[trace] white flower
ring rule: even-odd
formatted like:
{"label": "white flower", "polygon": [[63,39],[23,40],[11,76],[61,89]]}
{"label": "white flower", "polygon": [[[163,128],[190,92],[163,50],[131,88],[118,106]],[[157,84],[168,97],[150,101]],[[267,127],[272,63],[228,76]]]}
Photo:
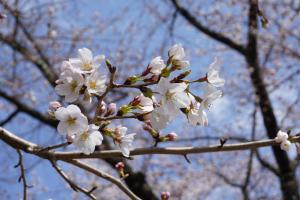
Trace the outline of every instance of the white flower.
{"label": "white flower", "polygon": [[279,130],[276,137],[275,136],[275,141],[278,143],[280,143],[280,148],[283,150],[288,151],[290,147],[291,143],[288,139],[288,137],[289,137],[287,133],[280,130]]}
{"label": "white flower", "polygon": [[65,100],[68,102],[72,102],[76,101],[79,96],[80,89],[82,88],[84,81],[84,79],[81,74],[75,71],[70,68],[68,68],[61,74],[61,78],[58,83],[60,83],[55,87],[55,91],[60,95],[65,96]]}
{"label": "white flower", "polygon": [[148,66],[148,69],[150,69],[150,72],[155,75],[160,75],[163,68],[167,67],[166,66],[164,63],[164,62],[161,57],[162,56],[157,56],[159,57],[156,57],[153,59],[152,60]]}
{"label": "white flower", "polygon": [[146,97],[142,94],[141,94],[135,99],[138,99],[139,102],[137,106],[140,110],[141,112],[139,113],[145,113],[150,112],[154,109],[153,106],[153,102],[151,98],[147,97]]}
{"label": "white flower", "polygon": [[287,140],[288,140],[288,134],[287,133],[280,130],[279,130],[276,137],[275,136],[275,140],[277,143],[281,143]]}
{"label": "white flower", "polygon": [[209,109],[209,107],[213,104],[211,103],[222,96],[222,91],[209,84],[208,84],[205,89],[205,93],[203,99],[201,103],[201,107],[206,108],[204,109]]}
{"label": "white flower", "polygon": [[195,100],[194,96],[193,96],[190,94],[188,94],[190,99],[191,99],[191,103],[188,109],[187,118],[189,123],[194,126],[198,125],[207,126],[208,124],[208,120],[207,115],[204,109],[205,108],[201,106],[200,103]]}
{"label": "white flower", "polygon": [[95,150],[95,146],[97,145],[101,145],[103,140],[103,137],[99,131],[99,127],[93,124],[91,124],[90,126],[89,124],[88,130],[76,135],[75,136],[73,143],[77,148],[85,154],[88,155],[94,152]]}
{"label": "white flower", "polygon": [[95,71],[90,75],[86,77],[85,83],[87,87],[87,91],[91,94],[98,94],[100,95],[104,93],[106,89],[106,85],[105,84],[106,80],[106,76],[105,75],[101,75],[97,72]]}
{"label": "white flower", "polygon": [[280,147],[282,150],[287,151],[288,151],[291,145],[291,142],[289,140],[285,140],[281,142]]}
{"label": "white flower", "polygon": [[210,64],[207,74],[207,79],[208,83],[209,83],[216,87],[220,87],[224,86],[225,80],[219,77],[219,63],[217,59],[215,58],[213,62],[213,63]]}
{"label": "white flower", "polygon": [[72,104],[65,108],[63,107],[58,108],[55,112],[55,117],[60,121],[57,128],[59,133],[64,134],[72,135],[73,134],[81,133],[87,130],[88,126],[88,122],[87,117],[82,114],[81,111],[78,106]]}
{"label": "white flower", "polygon": [[190,109],[187,115],[188,120],[190,124],[194,126],[198,125],[207,126],[208,124],[208,120],[207,115],[204,109],[200,105],[200,103],[196,102]]}
{"label": "white flower", "polygon": [[170,48],[168,52],[169,58],[173,66],[177,69],[181,69],[190,65],[189,61],[183,60],[185,57],[185,53],[184,48],[180,45],[182,44],[176,44]]}
{"label": "white flower", "polygon": [[172,115],[177,115],[179,111],[180,108],[184,108],[188,107],[190,103],[190,99],[186,91],[188,85],[184,83],[170,83],[168,79],[162,77],[157,85],[157,87],[156,92],[157,92],[162,95],[162,106],[165,106],[169,108],[168,112]]}
{"label": "white flower", "polygon": [[134,139],[135,133],[127,134],[126,135],[127,129],[127,128],[120,125],[119,126],[115,128],[115,134],[116,136],[115,141],[119,146],[122,153],[125,157],[129,157],[130,153],[131,152],[129,151],[133,149],[132,144],[132,143]]}
{"label": "white flower", "polygon": [[151,113],[150,118],[150,122],[152,126],[155,130],[160,130],[164,129],[174,116],[171,116],[168,111],[166,107],[161,106],[154,109]]}
{"label": "white flower", "polygon": [[89,73],[94,71],[101,63],[105,58],[105,56],[104,55],[100,55],[93,57],[92,51],[87,48],[83,48],[78,50],[78,54],[79,58],[70,58],[69,60],[72,65],[78,70],[82,73]]}

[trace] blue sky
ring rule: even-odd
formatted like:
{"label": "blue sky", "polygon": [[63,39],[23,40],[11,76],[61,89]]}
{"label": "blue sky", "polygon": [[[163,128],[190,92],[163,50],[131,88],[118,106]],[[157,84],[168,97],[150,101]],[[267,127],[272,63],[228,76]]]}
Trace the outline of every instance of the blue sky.
{"label": "blue sky", "polygon": [[[75,58],[77,48],[86,47],[91,48],[97,54],[104,53],[117,66],[120,73],[130,75],[142,72],[144,68],[151,59],[160,55],[166,58],[168,48],[174,43],[181,43],[185,48],[191,64],[190,68],[193,72],[189,79],[194,79],[204,75],[209,64],[213,61],[214,57],[218,57],[222,64],[222,75],[228,83],[237,82],[232,88],[224,87],[224,97],[215,103],[208,113],[210,126],[205,128],[201,127],[192,128],[186,125],[183,114],[162,132],[166,133],[176,130],[180,137],[184,138],[198,134],[202,135],[221,134],[213,128],[228,130],[230,128],[243,136],[250,133],[250,125],[248,116],[253,112],[252,104],[243,105],[242,110],[238,111],[240,99],[233,95],[241,93],[250,98],[252,93],[249,79],[238,79],[239,74],[246,73],[245,61],[236,53],[231,51],[222,51],[222,46],[206,37],[190,26],[185,24],[185,20],[177,16],[174,32],[174,37],[170,38],[168,34],[170,19],[165,23],[160,22],[156,24],[156,18],[149,14],[149,10],[145,9],[145,1],[125,0],[106,1],[90,0],[82,0],[78,1],[67,1],[57,8],[54,18],[58,33],[72,36],[78,29],[85,28],[85,35],[93,37],[81,42],[70,52]],[[28,190],[35,194],[35,199],[68,199],[72,191],[54,171],[48,161],[43,161],[27,173],[29,183],[39,186]],[[4,127],[32,141],[41,144],[46,143],[50,140],[58,143],[64,139],[54,130],[46,126],[41,126],[35,121],[20,113],[15,120]],[[0,160],[6,160],[3,164],[7,171],[0,178],[9,178],[9,183],[0,180],[0,195],[3,189],[9,191],[6,199],[14,199],[22,196],[22,185],[15,182],[20,170],[12,168],[17,162],[15,150],[4,147]],[[46,85],[39,79],[29,86],[38,100],[36,104],[26,101],[30,105],[32,105],[41,112],[46,113],[49,101],[57,98],[50,86]],[[217,199],[221,196],[231,200],[239,191],[225,186],[216,188],[206,199]],[[187,164],[183,159],[175,157],[170,158],[175,162],[179,162],[182,166],[191,168],[191,171],[202,171],[196,161],[198,156],[192,156],[192,165]],[[163,13],[172,13],[165,1],[153,1],[154,5],[160,3],[155,9]],[[25,166],[28,167],[36,163],[41,159],[25,154]],[[218,8],[237,16],[240,11],[240,7],[233,7],[228,10],[225,4]],[[34,74],[32,66],[21,65],[17,70],[25,73]],[[43,35],[47,32],[46,23],[37,29],[36,34]],[[175,145],[204,145],[198,141],[193,141],[188,143],[180,143]],[[290,90],[286,98],[293,98],[297,96],[297,91]],[[144,160],[137,157],[134,168],[138,169]],[[258,131],[264,133],[259,114],[258,119]],[[283,88],[271,95],[273,99],[287,88]],[[280,118],[282,112],[275,103],[276,112]],[[197,93],[201,94],[201,86],[193,86]],[[126,57],[121,59],[118,57],[120,52],[125,52]],[[270,152],[269,148],[262,150],[267,156]],[[28,3],[25,8],[28,9],[36,3]],[[155,169],[155,165],[150,165],[151,170],[163,170],[160,168]],[[32,81],[32,76],[23,77],[27,80]],[[161,146],[175,146],[169,142]],[[140,131],[140,125],[131,129]],[[61,164],[62,168],[69,170],[67,165]],[[204,10],[211,5],[202,4]],[[154,156],[151,160],[160,159],[160,156]],[[52,54],[54,50],[48,49],[44,50]],[[1,113],[0,118],[5,118],[6,113]],[[67,50],[62,48],[62,56]],[[171,177],[176,181],[181,177]],[[139,137],[145,137],[144,131]],[[209,154],[202,157],[209,159]],[[131,70],[127,70],[128,66],[132,66]],[[258,137],[266,137],[261,133]],[[60,62],[58,61],[55,66],[58,67]],[[150,30],[153,34],[147,35]],[[80,172],[79,175],[87,178]],[[6,105],[2,99],[1,104]],[[5,109],[12,111],[11,107]],[[128,102],[128,98],[122,102]],[[132,120],[130,124],[136,124]],[[7,155],[11,158],[7,161]],[[223,196],[225,190],[227,196]],[[5,27],[0,29],[5,31]],[[129,49],[120,49],[125,47]],[[159,194],[158,190],[154,192]]]}

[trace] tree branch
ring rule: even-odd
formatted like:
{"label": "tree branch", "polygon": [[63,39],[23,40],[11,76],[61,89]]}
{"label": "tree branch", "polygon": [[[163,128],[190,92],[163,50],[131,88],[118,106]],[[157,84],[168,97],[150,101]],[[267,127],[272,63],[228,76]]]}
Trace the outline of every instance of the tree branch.
{"label": "tree branch", "polygon": [[70,179],[61,168],[57,165],[56,161],[52,160],[49,160],[51,163],[53,167],[57,172],[69,185],[75,192],[79,191],[86,195],[87,196],[91,199],[95,200],[97,199],[90,191],[92,190],[88,190],[77,185],[74,181],[70,180]]}
{"label": "tree branch", "polygon": [[212,30],[207,27],[204,26],[201,22],[197,20],[195,16],[194,16],[186,9],[179,4],[177,0],[171,0],[172,3],[179,13],[190,23],[201,32],[205,34],[223,44],[230,47],[235,50],[239,53],[243,55],[247,54],[246,53],[246,48],[242,45],[237,43],[223,35]]}
{"label": "tree branch", "polygon": [[124,193],[128,195],[128,197],[129,197],[134,200],[140,200],[140,198],[138,197],[125,186],[121,181],[122,180],[117,179],[110,175],[95,168],[85,163],[81,162],[77,160],[65,160],[65,162],[67,162],[73,165],[90,172],[102,178],[111,182],[121,189]]}

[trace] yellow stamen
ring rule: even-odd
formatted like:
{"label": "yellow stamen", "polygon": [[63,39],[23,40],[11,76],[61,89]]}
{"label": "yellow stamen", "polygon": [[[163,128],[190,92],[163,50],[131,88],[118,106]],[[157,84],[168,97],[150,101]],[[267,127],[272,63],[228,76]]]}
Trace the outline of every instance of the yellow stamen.
{"label": "yellow stamen", "polygon": [[84,71],[88,71],[92,70],[92,63],[84,63],[83,66],[82,66]]}
{"label": "yellow stamen", "polygon": [[69,117],[67,121],[68,125],[74,125],[76,122],[76,118],[70,117]]}
{"label": "yellow stamen", "polygon": [[96,89],[97,85],[96,81],[91,81],[90,80],[89,85],[91,89]]}

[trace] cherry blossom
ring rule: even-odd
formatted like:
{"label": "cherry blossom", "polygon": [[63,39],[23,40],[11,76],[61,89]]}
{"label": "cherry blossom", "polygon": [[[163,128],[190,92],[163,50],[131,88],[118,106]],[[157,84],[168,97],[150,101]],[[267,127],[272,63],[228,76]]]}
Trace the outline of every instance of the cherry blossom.
{"label": "cherry blossom", "polygon": [[71,135],[84,132],[88,129],[88,121],[87,117],[82,114],[81,111],[77,105],[71,104],[65,108],[63,107],[58,108],[55,112],[55,117],[60,121],[57,128],[59,133]]}
{"label": "cherry blossom", "polygon": [[207,126],[208,124],[208,120],[207,115],[203,107],[200,106],[200,103],[196,102],[190,107],[188,114],[187,113],[187,118],[189,123],[194,126],[198,125]]}
{"label": "cherry blossom", "polygon": [[203,99],[201,103],[201,107],[203,107],[200,109],[209,109],[213,102],[214,101],[222,96],[222,91],[213,86],[209,84],[208,84],[205,89],[205,93]]}
{"label": "cherry blossom", "polygon": [[176,44],[170,48],[168,52],[169,58],[170,61],[173,67],[175,67],[175,69],[181,69],[190,65],[189,61],[183,60],[185,57],[185,53],[184,48],[180,45],[182,44]]}
{"label": "cherry blossom", "polygon": [[291,145],[291,143],[288,139],[288,137],[289,137],[287,133],[280,130],[279,130],[276,137],[275,136],[275,141],[278,143],[280,143],[280,148],[285,151],[288,151]]}
{"label": "cherry blossom", "polygon": [[213,63],[210,64],[207,74],[207,79],[208,83],[209,83],[214,86],[216,87],[220,87],[224,86],[225,82],[225,80],[219,77],[219,61],[215,58],[213,62]]}
{"label": "cherry blossom", "polygon": [[153,102],[151,98],[147,97],[146,97],[142,94],[138,95],[140,96],[135,97],[135,101],[136,103],[135,107],[136,107],[140,110],[137,112],[142,113],[146,113],[150,112],[154,109],[153,106]]}
{"label": "cherry blossom", "polygon": [[161,57],[162,56],[157,56],[159,57],[156,57],[153,59],[152,60],[148,66],[148,68],[147,68],[150,72],[151,73],[155,75],[160,75],[163,68],[167,67],[166,66],[164,63],[164,62]]}
{"label": "cherry blossom", "polygon": [[102,75],[95,71],[90,75],[86,77],[85,83],[87,87],[87,91],[92,94],[99,94],[99,95],[106,91],[106,86],[105,84],[106,80],[106,76],[104,75]]}
{"label": "cherry blossom", "polygon": [[100,55],[93,57],[93,55],[92,51],[87,48],[83,48],[78,50],[78,57],[80,58],[70,58],[69,61],[72,65],[73,66],[82,73],[88,73],[92,72],[100,66],[101,62],[102,62],[105,60],[105,56],[104,55]]}
{"label": "cherry blossom", "polygon": [[275,140],[277,143],[281,143],[287,140],[288,138],[288,134],[287,133],[280,130],[279,130],[276,137],[275,136]]}
{"label": "cherry blossom", "polygon": [[169,111],[171,115],[177,115],[179,111],[180,108],[184,108],[189,106],[190,102],[190,99],[187,92],[184,90],[186,90],[188,85],[184,83],[170,83],[170,81],[166,78],[162,77],[159,82],[157,86],[156,90],[162,97],[161,101],[162,105],[168,107]]}
{"label": "cherry blossom", "polygon": [[97,145],[101,145],[103,140],[103,137],[99,131],[99,127],[93,124],[92,124],[90,125],[89,125],[87,130],[79,134],[76,134],[74,138],[73,144],[81,151],[85,154],[88,155],[94,152],[96,144]]}
{"label": "cherry blossom", "polygon": [[55,91],[60,95],[65,96],[65,101],[69,102],[73,102],[77,100],[79,96],[80,89],[81,89],[84,83],[84,79],[82,75],[76,71],[71,69],[72,68],[67,68],[61,75],[61,80],[60,78],[58,82],[59,84],[55,87]]}
{"label": "cherry blossom", "polygon": [[120,125],[117,127],[116,127],[114,131],[115,137],[114,141],[118,144],[122,153],[125,157],[129,157],[130,153],[130,149],[131,151],[133,149],[132,144],[132,143],[134,139],[135,133],[127,134],[126,135],[127,129],[127,128]]}
{"label": "cherry blossom", "polygon": [[165,107],[156,107],[151,113],[150,118],[150,122],[152,126],[155,130],[160,130],[164,129],[171,120],[172,119],[172,115],[169,114],[167,108]]}
{"label": "cherry blossom", "polygon": [[287,151],[288,151],[291,145],[291,142],[288,140],[284,140],[286,141],[281,142],[280,147],[282,150]]}

